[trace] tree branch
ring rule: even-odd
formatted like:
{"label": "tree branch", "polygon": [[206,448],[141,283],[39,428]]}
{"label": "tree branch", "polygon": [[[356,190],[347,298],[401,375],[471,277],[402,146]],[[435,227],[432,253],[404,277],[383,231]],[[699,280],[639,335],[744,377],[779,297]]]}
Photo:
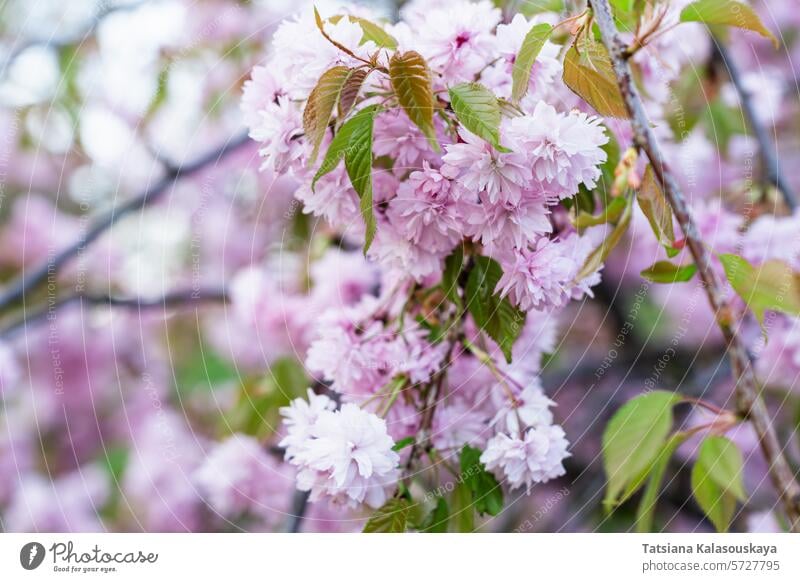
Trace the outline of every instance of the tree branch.
{"label": "tree branch", "polygon": [[119,206],[112,209],[94,222],[84,235],[72,244],[51,257],[43,264],[35,268],[29,275],[24,272],[0,294],[0,310],[17,301],[23,299],[28,291],[43,282],[50,276],[54,276],[60,268],[82,252],[86,247],[97,239],[108,229],[125,216],[150,205],[160,199],[177,180],[195,174],[240,148],[249,142],[248,134],[243,133],[230,139],[218,148],[192,162],[178,166],[168,172],[166,176],[146,189],[142,193]]}
{"label": "tree branch", "polygon": [[310,492],[297,490],[293,494],[291,506],[289,513],[288,521],[285,527],[286,533],[300,533],[302,525],[308,506]]}
{"label": "tree branch", "polygon": [[765,181],[774,186],[780,191],[787,206],[793,213],[797,207],[797,197],[784,175],[780,172],[779,163],[776,153],[776,147],[772,142],[766,129],[757,116],[750,91],[745,88],[737,65],[724,43],[717,36],[712,36],[714,49],[725,66],[729,78],[739,96],[742,110],[758,144],[761,168]]}
{"label": "tree branch", "polygon": [[224,288],[191,289],[169,292],[159,297],[149,298],[133,297],[129,298],[117,297],[107,294],[74,294],[57,299],[44,307],[30,313],[24,313],[21,318],[0,330],[0,339],[6,339],[25,329],[28,325],[37,323],[48,318],[50,314],[62,308],[75,304],[84,304],[92,306],[103,306],[125,308],[140,311],[161,308],[175,308],[209,302],[226,302],[230,299]]}
{"label": "tree branch", "polygon": [[610,54],[617,82],[630,117],[635,144],[644,150],[650,161],[655,175],[663,189],[686,239],[687,245],[696,264],[709,301],[726,341],[736,383],[737,406],[741,414],[751,422],[759,438],[761,449],[769,465],[770,478],[779,495],[794,531],[800,531],[800,487],[783,454],[783,449],[778,440],[767,409],[760,395],[758,385],[744,344],[734,328],[732,311],[723,298],[720,283],[711,265],[708,251],[699,236],[695,221],[679,185],[667,166],[649,121],[641,98],[634,82],[628,61],[626,44],[619,37],[608,0],[589,0],[604,43]]}

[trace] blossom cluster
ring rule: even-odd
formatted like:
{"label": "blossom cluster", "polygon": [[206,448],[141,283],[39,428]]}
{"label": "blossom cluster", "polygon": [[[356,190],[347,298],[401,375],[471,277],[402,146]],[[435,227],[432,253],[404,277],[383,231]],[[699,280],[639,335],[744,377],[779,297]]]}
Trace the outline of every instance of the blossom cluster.
{"label": "blossom cluster", "polygon": [[522,390],[518,396],[499,411],[495,420],[505,426],[507,432],[500,432],[490,439],[480,459],[489,470],[498,470],[507,480],[511,488],[525,486],[528,492],[534,483],[546,482],[565,473],[562,460],[569,455],[567,451],[568,445],[564,431],[560,426],[553,424],[553,416],[549,409],[554,403],[545,396],[539,387],[528,386]]}
{"label": "blossom cluster", "polygon": [[[577,110],[560,111],[542,97],[551,95],[556,104],[564,87],[554,81],[561,66],[552,56],[558,47],[548,42],[531,75],[529,92],[519,105],[519,113],[501,120],[502,151],[462,126],[453,129],[451,120],[433,119],[440,153],[401,108],[387,108],[374,118],[373,155],[386,160],[387,168],[374,170],[373,197],[378,231],[368,255],[384,268],[421,281],[441,273],[443,260],[465,240],[480,243],[486,255],[497,259],[508,272],[502,291],[524,310],[560,306],[588,289],[576,290],[575,277],[588,253],[578,234],[554,227],[561,200],[574,196],[580,187],[595,188],[606,153],[607,134],[599,118]],[[363,32],[358,23],[346,17],[325,22],[325,33],[337,42],[356,51],[349,56],[324,38],[310,13],[280,25],[269,62],[256,68],[244,88],[243,108],[252,136],[260,145],[264,167],[289,173],[300,182],[296,196],[306,212],[322,217],[349,240],[363,241],[359,199],[342,166],[314,181],[313,145],[303,138],[303,107],[319,75],[334,66],[357,67],[374,54],[383,66],[389,66],[387,53],[370,41],[360,43]],[[508,25],[500,23],[500,11],[487,2],[462,2],[456,10],[449,4],[425,12],[418,2],[405,7],[403,21],[385,28],[399,40],[397,51],[418,50],[429,64],[433,92],[445,100],[447,86],[473,78],[498,95],[509,94],[513,60],[533,22],[518,14]],[[360,92],[365,96],[387,90],[387,79],[376,71],[368,75]],[[313,38],[314,52],[290,39]],[[367,97],[355,107],[365,107],[378,101]]]}
{"label": "blossom cluster", "polygon": [[[563,429],[554,423],[538,378],[539,360],[549,339],[537,336],[537,322],[551,328],[560,309],[589,293],[600,278],[600,263],[581,273],[590,255],[602,240],[604,227],[579,232],[571,225],[563,202],[598,185],[610,135],[601,118],[563,103],[578,104],[560,79],[559,46],[547,40],[540,49],[522,99],[511,102],[514,62],[532,25],[553,21],[550,15],[528,19],[519,14],[506,23],[490,1],[407,3],[397,24],[378,24],[391,40],[367,35],[362,22],[375,16],[359,9],[333,14],[304,13],[279,25],[267,63],[256,67],[244,88],[242,107],[252,138],[258,143],[263,169],[291,175],[298,183],[295,196],[305,212],[319,219],[348,245],[365,245],[368,263],[381,272],[376,294],[364,288],[351,303],[317,311],[307,333],[305,365],[326,392],[335,394],[340,409],[326,395],[313,392],[284,409],[286,459],[298,468],[298,488],[310,491],[312,499],[381,504],[397,484],[399,456],[391,445],[405,438],[423,438],[444,454],[457,455],[463,446],[486,448],[481,461],[511,488],[530,486],[562,475],[568,444]],[[530,340],[520,351],[529,364],[507,363],[477,317],[436,293],[448,256],[465,253],[492,259],[501,271],[488,293],[529,319],[515,333]],[[364,210],[363,190],[356,188],[350,163],[338,165],[327,160],[345,123],[376,105],[371,131],[370,207]],[[437,111],[426,130],[407,106],[391,72],[397,58],[412,58],[425,64],[423,78]],[[451,88],[465,82],[491,96],[499,111],[494,142],[458,114]],[[313,116],[317,114],[325,79],[341,68],[363,73],[350,106],[334,108],[318,142],[314,140]],[[290,326],[299,316],[276,306],[273,311]],[[456,302],[478,300],[458,286]],[[416,298],[428,293],[431,308],[421,310]],[[374,239],[364,214],[374,215]]]}

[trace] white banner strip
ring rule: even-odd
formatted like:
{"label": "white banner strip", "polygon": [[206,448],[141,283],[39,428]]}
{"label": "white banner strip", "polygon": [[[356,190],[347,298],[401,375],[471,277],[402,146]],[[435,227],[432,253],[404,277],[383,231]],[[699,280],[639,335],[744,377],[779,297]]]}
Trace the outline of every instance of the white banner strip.
{"label": "white banner strip", "polygon": [[415,582],[441,576],[457,581],[534,580],[691,580],[714,581],[747,580],[760,581],[800,580],[800,536],[785,534],[678,535],[602,534],[372,534],[1,534],[0,539],[0,581],[87,579],[127,581],[182,579],[211,580],[226,582],[261,580],[339,582]]}

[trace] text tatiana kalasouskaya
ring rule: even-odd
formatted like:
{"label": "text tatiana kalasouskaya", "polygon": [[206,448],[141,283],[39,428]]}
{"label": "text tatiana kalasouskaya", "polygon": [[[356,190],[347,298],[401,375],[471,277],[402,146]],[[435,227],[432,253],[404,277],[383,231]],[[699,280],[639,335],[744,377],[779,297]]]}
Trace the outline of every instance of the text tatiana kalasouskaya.
{"label": "text tatiana kalasouskaya", "polygon": [[745,544],[734,544],[698,543],[694,545],[688,544],[674,544],[670,543],[662,544],[654,544],[642,543],[644,554],[671,554],[675,553],[698,554],[749,554],[765,556],[778,553],[776,545],[759,545],[751,543]]}

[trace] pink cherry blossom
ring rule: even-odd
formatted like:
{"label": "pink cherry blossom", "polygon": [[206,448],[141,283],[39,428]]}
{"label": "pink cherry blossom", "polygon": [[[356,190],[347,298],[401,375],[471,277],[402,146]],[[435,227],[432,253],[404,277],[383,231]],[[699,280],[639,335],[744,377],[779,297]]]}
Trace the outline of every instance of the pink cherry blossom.
{"label": "pink cherry blossom", "polygon": [[569,456],[567,450],[568,444],[563,429],[557,425],[544,425],[528,429],[523,438],[509,436],[503,433],[498,434],[488,441],[485,452],[481,456],[481,460],[486,466],[487,470],[494,471],[514,489],[524,486],[529,493],[533,483],[544,483],[565,474],[563,460]]}
{"label": "pink cherry blossom", "polygon": [[531,115],[514,118],[508,122],[508,136],[514,150],[527,152],[532,164],[533,178],[557,199],[569,197],[577,193],[580,184],[593,189],[601,174],[598,166],[606,160],[607,156],[601,146],[609,142],[599,118],[576,112],[561,114],[552,106],[540,100]]}
{"label": "pink cherry blossom", "polygon": [[412,172],[407,181],[403,182],[397,192],[397,196],[390,204],[388,215],[391,222],[398,230],[405,234],[411,243],[421,246],[435,252],[448,252],[462,239],[462,222],[457,201],[452,193],[455,189],[449,179],[425,163],[423,170]]}
{"label": "pink cherry blossom", "polygon": [[516,203],[522,198],[522,192],[531,179],[531,172],[525,154],[516,152],[504,153],[499,152],[489,143],[465,130],[460,130],[459,135],[464,142],[445,146],[446,153],[442,158],[449,172],[458,172],[456,180],[470,191],[477,193],[485,192],[489,202],[493,204],[501,201]]}
{"label": "pink cherry blossom", "polygon": [[312,501],[326,498],[333,502],[352,506],[363,503],[375,508],[380,507],[387,498],[387,489],[393,486],[398,474],[397,467],[399,456],[392,449],[394,443],[387,433],[385,421],[351,403],[346,403],[337,411],[323,410],[311,426],[308,438],[291,454],[287,453],[287,459],[298,468],[298,487],[302,490],[310,491]]}
{"label": "pink cherry blossom", "polygon": [[564,243],[554,242],[543,236],[532,248],[521,248],[499,259],[503,269],[503,275],[497,286],[497,290],[503,297],[508,296],[512,302],[524,311],[541,308],[562,306],[569,298],[577,263],[568,255],[564,253]]}

